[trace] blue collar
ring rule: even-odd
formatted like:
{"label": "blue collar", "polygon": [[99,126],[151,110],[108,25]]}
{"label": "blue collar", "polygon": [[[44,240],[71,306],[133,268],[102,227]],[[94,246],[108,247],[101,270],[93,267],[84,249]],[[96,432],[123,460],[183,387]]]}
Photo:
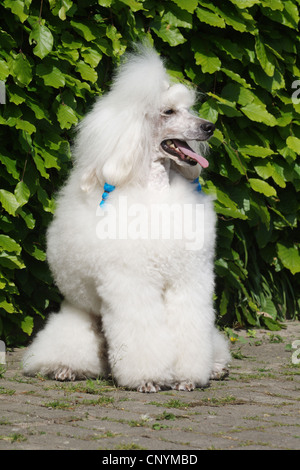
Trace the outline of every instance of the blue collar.
{"label": "blue collar", "polygon": [[196,190],[197,192],[201,192],[202,190],[202,188],[198,178],[197,178],[191,183],[196,184],[197,184]]}
{"label": "blue collar", "polygon": [[103,206],[105,202],[108,197],[109,193],[113,191],[115,188],[116,187],[107,183],[105,183],[104,186],[104,191],[102,195],[102,199],[99,205],[101,206],[99,207],[103,207]]}
{"label": "blue collar", "polygon": [[[115,190],[115,186],[107,183],[105,183],[104,186],[104,191],[102,195],[102,199],[99,205],[101,206],[99,207],[103,207],[103,206],[110,193]],[[197,178],[192,182],[195,184],[197,184],[197,189],[196,187],[197,192],[201,192],[202,188],[198,178]]]}

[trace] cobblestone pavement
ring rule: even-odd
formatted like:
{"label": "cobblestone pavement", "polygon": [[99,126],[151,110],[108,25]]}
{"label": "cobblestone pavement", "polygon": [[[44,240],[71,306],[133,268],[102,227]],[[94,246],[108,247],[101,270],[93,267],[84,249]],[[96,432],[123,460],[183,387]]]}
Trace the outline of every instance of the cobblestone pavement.
{"label": "cobblestone pavement", "polygon": [[300,322],[286,322],[287,328],[277,332],[269,332],[257,329],[253,338],[245,331],[237,331],[239,339],[232,344],[233,361],[230,370],[230,376],[224,381],[213,381],[208,388],[189,392],[167,391],[151,394],[144,394],[115,387],[112,383],[99,380],[61,383],[41,378],[28,378],[21,374],[22,349],[6,353],[6,370],[0,372],[0,449],[9,450],[13,449],[110,450],[133,450],[192,451],[208,449],[280,449],[300,449],[300,365],[295,363],[300,359],[300,343],[298,349],[292,349],[292,343],[300,338]]}

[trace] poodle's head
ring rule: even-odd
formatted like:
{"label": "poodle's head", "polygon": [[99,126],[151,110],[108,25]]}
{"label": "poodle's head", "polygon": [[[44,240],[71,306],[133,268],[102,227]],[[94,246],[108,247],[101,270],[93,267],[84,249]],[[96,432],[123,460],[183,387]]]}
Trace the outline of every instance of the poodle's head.
{"label": "poodle's head", "polygon": [[109,93],[100,98],[91,111],[80,124],[75,147],[76,164],[81,174],[81,188],[87,191],[98,184],[108,183],[119,186],[135,181],[144,185],[151,168],[152,162],[172,160],[172,168],[177,168],[185,177],[194,178],[199,175],[201,167],[209,166],[204,156],[198,154],[200,141],[202,154],[205,149],[205,143],[214,132],[213,124],[194,115],[189,111],[195,102],[195,92],[181,84],[171,84],[162,60],[152,48],[142,46],[138,52],[127,57],[127,61],[123,63],[118,70]]}
{"label": "poodle's head", "polygon": [[157,146],[156,160],[162,160],[171,159],[173,162],[173,169],[177,169],[187,177],[193,179],[199,175],[202,168],[208,167],[209,163],[203,156],[207,151],[208,146],[207,141],[213,134],[215,127],[213,123],[198,117],[191,111],[191,107],[195,104],[195,95],[194,91],[181,84],[173,84],[163,93],[157,129]]}

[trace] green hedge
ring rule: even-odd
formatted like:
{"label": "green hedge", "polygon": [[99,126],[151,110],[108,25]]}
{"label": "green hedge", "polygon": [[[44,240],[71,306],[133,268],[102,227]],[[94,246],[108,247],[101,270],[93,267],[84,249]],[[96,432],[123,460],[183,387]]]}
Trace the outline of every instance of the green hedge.
{"label": "green hedge", "polygon": [[[0,259],[1,272],[0,317],[0,334],[9,346],[25,343],[39,319],[43,319],[49,310],[56,307],[60,297],[53,284],[45,259],[45,231],[54,211],[54,195],[64,180],[71,164],[70,146],[74,126],[86,112],[98,94],[102,94],[109,87],[112,70],[132,41],[148,37],[167,60],[170,73],[180,81],[192,81],[197,87],[201,101],[199,108],[202,116],[216,123],[217,130],[211,144],[210,166],[203,182],[203,190],[216,196],[215,206],[218,216],[218,244],[216,260],[216,309],[224,322],[242,325],[262,325],[274,329],[286,318],[295,318],[299,313],[299,213],[300,168],[298,154],[300,150],[300,84],[299,53],[300,37],[298,32],[299,2],[295,0],[233,0],[229,1],[173,0],[160,2],[152,0],[2,0],[0,7],[0,94],[2,103],[0,107],[1,212]],[[6,90],[6,105],[3,96],[4,83]]]}

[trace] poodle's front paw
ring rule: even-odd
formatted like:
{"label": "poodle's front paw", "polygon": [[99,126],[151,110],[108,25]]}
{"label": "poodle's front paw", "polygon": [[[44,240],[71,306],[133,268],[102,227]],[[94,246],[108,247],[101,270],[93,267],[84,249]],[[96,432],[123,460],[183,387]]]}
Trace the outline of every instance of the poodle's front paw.
{"label": "poodle's front paw", "polygon": [[195,389],[195,385],[193,382],[189,381],[183,381],[181,382],[176,382],[176,383],[172,385],[172,389],[180,391],[192,391]]}
{"label": "poodle's front paw", "polygon": [[229,374],[229,369],[226,367],[216,367],[212,372],[210,378],[212,380],[224,380]]}
{"label": "poodle's front paw", "polygon": [[75,381],[76,379],[76,373],[70,368],[66,366],[62,366],[54,372],[54,376],[55,380],[60,381]]}
{"label": "poodle's front paw", "polygon": [[142,383],[139,387],[138,385],[137,391],[144,393],[154,393],[159,391],[160,390],[161,390],[160,386],[151,381],[147,382],[142,382]]}

